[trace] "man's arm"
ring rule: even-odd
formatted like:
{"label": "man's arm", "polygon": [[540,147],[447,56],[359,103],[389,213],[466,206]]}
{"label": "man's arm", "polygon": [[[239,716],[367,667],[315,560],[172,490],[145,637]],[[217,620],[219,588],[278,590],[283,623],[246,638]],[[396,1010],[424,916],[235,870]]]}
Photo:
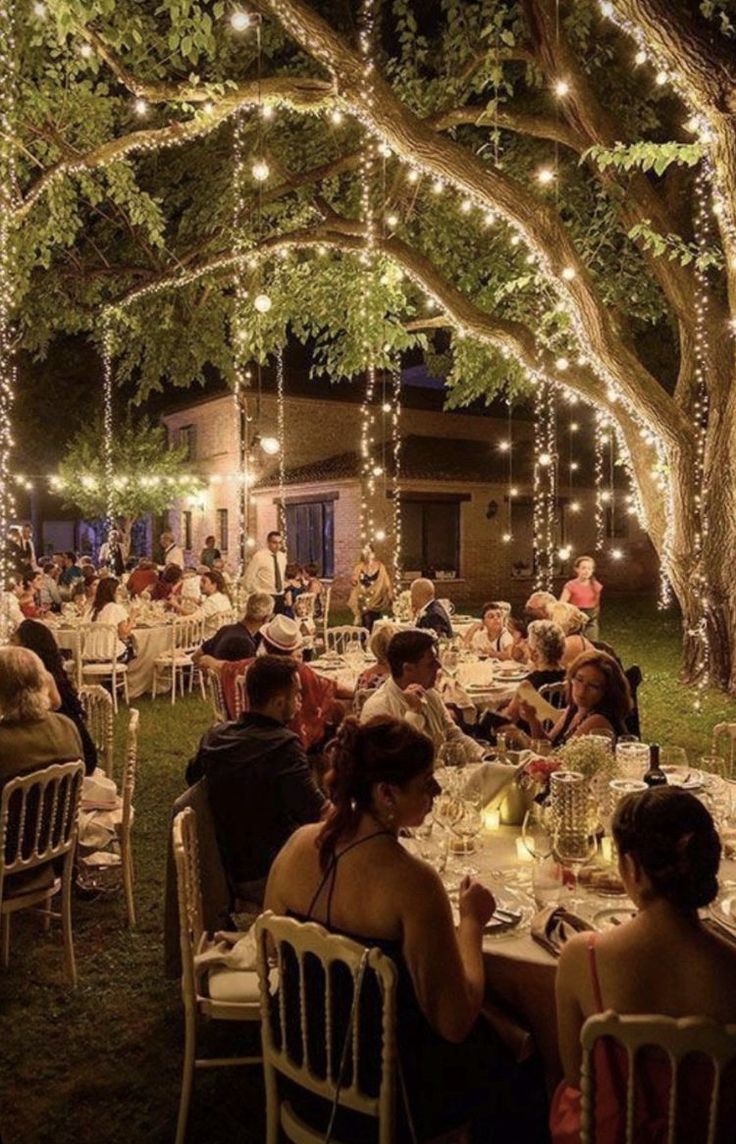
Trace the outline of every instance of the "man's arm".
{"label": "man's arm", "polygon": [[284,806],[298,825],[319,821],[326,803],[326,799],[317,786],[310,771],[306,755],[299,741],[295,741],[284,749],[282,762],[279,775],[279,785]]}

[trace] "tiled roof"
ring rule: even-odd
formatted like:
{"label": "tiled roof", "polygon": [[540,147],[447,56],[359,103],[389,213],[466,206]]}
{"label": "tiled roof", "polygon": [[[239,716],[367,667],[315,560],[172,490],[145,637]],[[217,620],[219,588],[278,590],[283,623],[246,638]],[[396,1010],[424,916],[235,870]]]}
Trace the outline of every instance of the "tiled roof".
{"label": "tiled roof", "polygon": [[[508,456],[500,451],[496,442],[408,435],[402,442],[400,464],[402,477],[408,479],[499,483],[508,480]],[[333,455],[324,459],[285,470],[285,483],[290,485],[356,479],[359,471],[359,456],[357,450]],[[517,450],[514,459],[514,478],[523,483],[531,478],[531,449],[523,451],[527,456],[518,456],[521,450]],[[388,446],[386,452],[386,469],[390,475],[393,471],[392,449]],[[275,482],[273,472],[257,484],[261,487],[271,487]],[[383,460],[377,453],[376,461],[381,464]]]}

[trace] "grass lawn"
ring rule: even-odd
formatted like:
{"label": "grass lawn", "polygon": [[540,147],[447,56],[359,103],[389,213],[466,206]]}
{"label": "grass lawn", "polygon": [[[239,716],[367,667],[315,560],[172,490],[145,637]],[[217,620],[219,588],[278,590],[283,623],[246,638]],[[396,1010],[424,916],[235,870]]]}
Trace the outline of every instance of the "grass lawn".
{"label": "grass lawn", "polygon": [[[196,697],[171,706],[163,700],[136,702],[141,714],[140,756],[134,837],[136,851],[138,926],[132,933],[125,927],[122,899],[74,903],[74,927],[80,987],[73,994],[65,988],[61,972],[60,936],[55,932],[46,940],[31,917],[15,919],[9,972],[0,975],[0,1131],[4,1144],[98,1144],[127,1144],[172,1141],[179,1093],[182,1035],[178,984],[166,981],[162,975],[161,920],[166,839],[171,804],[183,787],[183,768],[210,720],[208,708]],[[702,713],[693,712],[693,694],[677,682],[679,621],[675,615],[659,614],[651,601],[613,601],[604,609],[602,637],[616,646],[626,664],[639,663],[646,679],[640,691],[643,737],[688,748],[693,764],[708,745],[710,729],[716,721],[736,719],[736,704],[717,693],[705,694]],[[262,1086],[257,1069],[201,1072],[196,1079],[189,1125],[189,1139],[204,1144],[255,1144],[264,1138]],[[123,747],[125,712],[118,717],[118,747]]]}

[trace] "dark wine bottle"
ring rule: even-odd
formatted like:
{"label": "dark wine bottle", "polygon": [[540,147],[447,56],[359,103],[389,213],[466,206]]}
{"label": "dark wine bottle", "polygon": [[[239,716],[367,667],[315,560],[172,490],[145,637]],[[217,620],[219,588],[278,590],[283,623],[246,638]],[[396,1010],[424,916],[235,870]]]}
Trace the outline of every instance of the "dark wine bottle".
{"label": "dark wine bottle", "polygon": [[667,777],[660,767],[659,758],[660,750],[659,745],[655,743],[650,745],[650,759],[648,771],[644,775],[644,782],[651,788],[667,784]]}

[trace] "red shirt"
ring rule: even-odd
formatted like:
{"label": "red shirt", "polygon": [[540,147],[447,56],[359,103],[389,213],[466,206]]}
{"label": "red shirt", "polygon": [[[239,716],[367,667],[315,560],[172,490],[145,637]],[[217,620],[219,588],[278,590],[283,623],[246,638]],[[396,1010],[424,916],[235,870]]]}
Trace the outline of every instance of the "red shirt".
{"label": "red shirt", "polygon": [[569,595],[569,602],[576,607],[590,609],[598,606],[602,586],[594,577],[589,581],[581,581],[576,578],[567,582],[564,586]]}

